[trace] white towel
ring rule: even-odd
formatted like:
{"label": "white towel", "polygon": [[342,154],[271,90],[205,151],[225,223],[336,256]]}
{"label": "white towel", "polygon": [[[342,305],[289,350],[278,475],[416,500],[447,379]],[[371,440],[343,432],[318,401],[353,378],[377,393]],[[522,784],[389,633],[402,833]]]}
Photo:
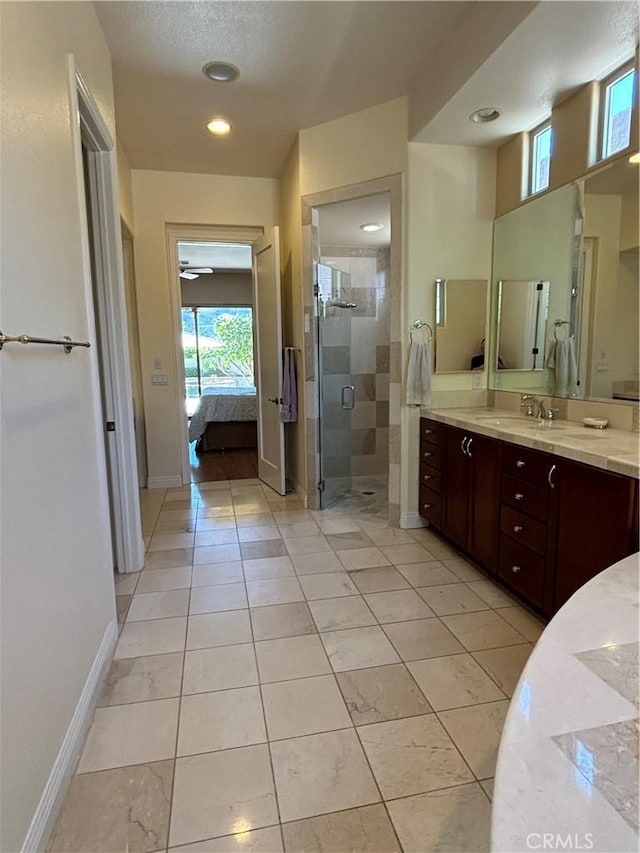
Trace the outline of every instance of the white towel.
{"label": "white towel", "polygon": [[546,361],[545,366],[552,371],[553,383],[553,395],[567,397],[576,397],[578,392],[577,385],[578,376],[577,371],[577,365],[575,353],[575,340],[573,336],[566,339],[554,341],[549,351]]}
{"label": "white towel", "polygon": [[431,355],[429,343],[412,341],[410,345],[408,362],[407,375],[406,401],[408,405],[430,405],[431,401]]}

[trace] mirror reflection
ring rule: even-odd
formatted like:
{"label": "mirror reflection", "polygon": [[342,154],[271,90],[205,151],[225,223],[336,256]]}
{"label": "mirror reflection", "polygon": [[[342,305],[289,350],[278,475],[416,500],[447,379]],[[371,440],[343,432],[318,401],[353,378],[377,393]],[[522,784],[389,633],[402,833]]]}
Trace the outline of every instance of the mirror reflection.
{"label": "mirror reflection", "polygon": [[435,373],[447,373],[484,369],[484,350],[486,322],[487,288],[488,282],[484,280],[469,280],[437,279],[435,294],[436,301],[435,312],[436,323],[435,332]]}
{"label": "mirror reflection", "polygon": [[496,362],[496,369],[527,370],[542,370],[545,362],[545,340],[549,303],[549,281],[499,281],[498,286],[498,327]]}
{"label": "mirror reflection", "polygon": [[[638,400],[639,365],[638,210],[638,165],[622,158],[575,183],[549,193],[495,220],[494,229],[492,332],[490,388],[599,399]],[[535,286],[544,285],[536,300]]]}

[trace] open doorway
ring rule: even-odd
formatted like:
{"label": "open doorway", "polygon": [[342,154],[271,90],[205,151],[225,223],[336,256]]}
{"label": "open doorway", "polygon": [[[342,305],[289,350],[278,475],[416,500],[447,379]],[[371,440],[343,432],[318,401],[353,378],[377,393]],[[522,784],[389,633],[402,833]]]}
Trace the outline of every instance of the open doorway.
{"label": "open doorway", "polygon": [[177,241],[180,289],[182,365],[185,391],[184,406],[188,424],[189,457],[191,481],[197,482],[257,477],[257,396],[254,367],[255,357],[251,245],[214,241]]}

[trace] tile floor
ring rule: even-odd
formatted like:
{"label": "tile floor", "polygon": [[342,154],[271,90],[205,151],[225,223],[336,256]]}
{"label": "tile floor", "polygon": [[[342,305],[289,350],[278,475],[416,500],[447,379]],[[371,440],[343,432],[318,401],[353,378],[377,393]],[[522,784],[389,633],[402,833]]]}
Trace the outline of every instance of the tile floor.
{"label": "tile floor", "polygon": [[488,850],[491,790],[498,742],[509,699],[543,625],[431,531],[392,529],[380,513],[305,512],[295,497],[281,498],[255,480],[204,483],[178,490],[143,492],[141,500],[148,551],[145,571],[116,578],[121,635],[92,726],[51,843],[51,851],[181,851],[193,853],[304,851],[477,851]]}

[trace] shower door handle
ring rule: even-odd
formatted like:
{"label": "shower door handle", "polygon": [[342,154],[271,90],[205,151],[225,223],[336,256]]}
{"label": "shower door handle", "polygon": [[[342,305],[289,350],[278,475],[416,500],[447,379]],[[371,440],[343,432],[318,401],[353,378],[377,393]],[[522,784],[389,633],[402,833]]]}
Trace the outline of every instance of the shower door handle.
{"label": "shower door handle", "polygon": [[355,387],[352,385],[344,385],[341,390],[341,405],[344,410],[353,410],[355,405]]}

